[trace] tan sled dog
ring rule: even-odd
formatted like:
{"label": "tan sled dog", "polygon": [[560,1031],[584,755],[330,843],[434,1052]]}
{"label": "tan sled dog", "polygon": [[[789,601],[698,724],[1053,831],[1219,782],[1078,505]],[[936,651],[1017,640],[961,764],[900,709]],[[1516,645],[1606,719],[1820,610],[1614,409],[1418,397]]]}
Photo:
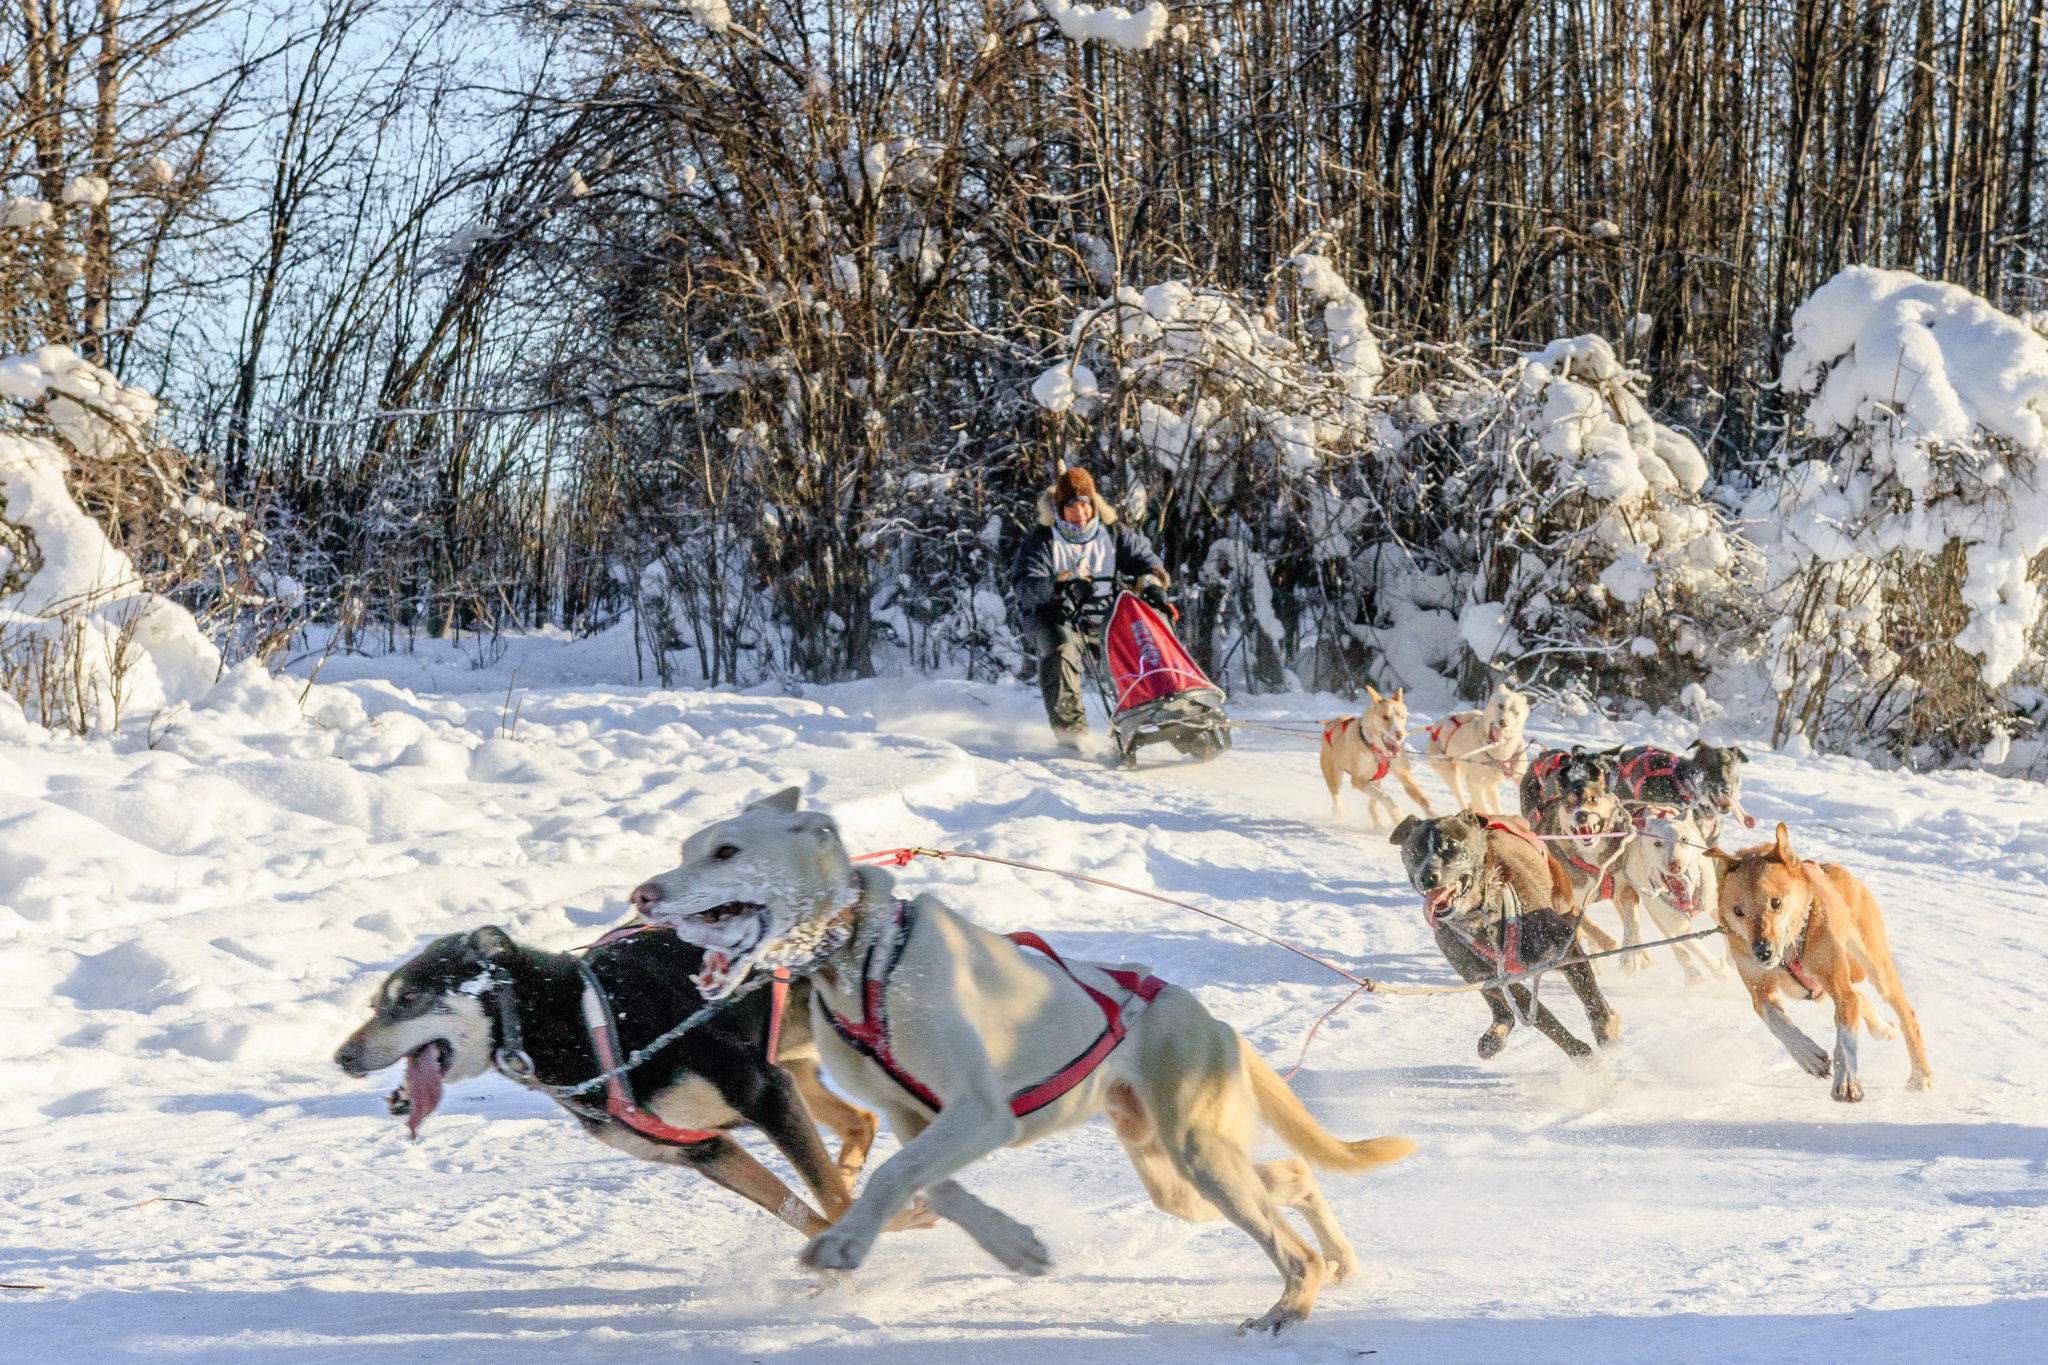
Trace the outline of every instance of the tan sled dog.
{"label": "tan sled dog", "polygon": [[1917,1018],[1904,992],[1891,955],[1880,909],[1868,889],[1843,867],[1800,860],[1791,848],[1786,825],[1778,824],[1775,842],[1730,855],[1716,848],[1709,853],[1720,865],[1717,917],[1730,937],[1730,952],[1759,1016],[1804,1070],[1821,1079],[1830,1075],[1830,1056],[1792,1023],[1776,998],[1785,987],[1809,998],[1827,997],[1834,1004],[1837,1035],[1832,1061],[1834,1099],[1859,1102],[1864,1093],[1857,1075],[1856,1027],[1861,1022],[1875,1035],[1882,1027],[1854,986],[1868,975],[1899,1021],[1911,1062],[1908,1084],[1914,1090],[1932,1089],[1932,1076]]}
{"label": "tan sled dog", "polygon": [[1380,784],[1391,773],[1402,785],[1405,792],[1427,817],[1435,812],[1414,779],[1405,745],[1409,714],[1401,688],[1391,697],[1383,697],[1368,685],[1369,704],[1359,717],[1348,716],[1324,721],[1320,765],[1337,817],[1343,817],[1340,790],[1345,777],[1366,796],[1370,815],[1376,822],[1383,808],[1389,825],[1401,819],[1402,813]]}
{"label": "tan sled dog", "polygon": [[[635,907],[708,951],[696,984],[707,999],[728,996],[754,968],[785,968],[813,983],[812,1018],[822,1057],[836,1082],[885,1113],[904,1146],[874,1171],[850,1210],[806,1248],[803,1263],[824,1271],[859,1267],[888,1220],[917,1193],[1007,1267],[1024,1274],[1044,1273],[1051,1258],[1031,1230],[981,1201],[950,1178],[1001,1147],[1023,1145],[1106,1112],[1156,1207],[1192,1222],[1226,1217],[1257,1241],[1286,1281],[1280,1301],[1244,1329],[1276,1332],[1307,1316],[1323,1281],[1355,1270],[1356,1258],[1310,1173],[1310,1165],[1355,1172],[1407,1155],[1413,1144],[1392,1136],[1347,1144],[1320,1128],[1281,1079],[1189,992],[1151,977],[1142,966],[1067,962],[972,925],[929,895],[900,901],[889,872],[851,866],[831,818],[797,810],[800,793],[793,787],[689,838],[679,866],[633,891]],[[1261,1119],[1302,1157],[1255,1165],[1248,1153]],[[1319,1255],[1284,1220],[1282,1205],[1298,1211],[1321,1244]]]}
{"label": "tan sled dog", "polygon": [[1527,769],[1525,727],[1530,710],[1527,698],[1504,683],[1499,683],[1482,709],[1456,712],[1444,717],[1426,731],[1425,759],[1447,785],[1457,807],[1495,814],[1502,813],[1497,790],[1504,781],[1514,791]]}

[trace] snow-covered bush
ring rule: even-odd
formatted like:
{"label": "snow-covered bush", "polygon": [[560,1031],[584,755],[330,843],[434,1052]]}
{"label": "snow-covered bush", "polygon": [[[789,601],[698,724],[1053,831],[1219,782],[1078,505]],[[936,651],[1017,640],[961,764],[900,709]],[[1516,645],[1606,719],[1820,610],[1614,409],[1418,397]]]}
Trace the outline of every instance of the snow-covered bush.
{"label": "snow-covered bush", "polygon": [[[114,465],[129,469],[146,486],[151,466],[136,455],[150,447],[145,432],[157,409],[154,399],[59,346],[0,361],[0,441],[0,688],[12,695],[31,719],[83,733],[117,728],[123,718],[195,698],[215,682],[221,657],[189,611],[151,589],[132,558],[81,504],[75,480]],[[202,525],[233,516],[196,497],[178,505],[185,519]]]}
{"label": "snow-covered bush", "polygon": [[1701,497],[1710,469],[1694,441],[1652,417],[1643,400],[1645,377],[1625,367],[1607,340],[1589,335],[1559,340],[1486,373],[1462,362],[1396,411],[1397,444],[1387,458],[1412,474],[1407,496],[1434,537],[1410,535],[1406,571],[1381,586],[1387,622],[1437,639],[1441,667],[1461,675],[1469,693],[1483,692],[1497,670],[1555,688],[1663,704],[1704,675],[1708,643],[1725,627],[1744,553],[1717,506]]}
{"label": "snow-covered bush", "polygon": [[1900,272],[1852,266],[1827,282],[1795,311],[1780,383],[1800,401],[1796,420],[1743,511],[1768,558],[1772,687],[1778,697],[1778,733],[1873,741],[1940,760],[1977,751],[2009,729],[2008,712],[2041,710],[2044,647],[2039,586],[2048,533],[2048,495],[2042,465],[2048,454],[2048,337],[1960,287]]}

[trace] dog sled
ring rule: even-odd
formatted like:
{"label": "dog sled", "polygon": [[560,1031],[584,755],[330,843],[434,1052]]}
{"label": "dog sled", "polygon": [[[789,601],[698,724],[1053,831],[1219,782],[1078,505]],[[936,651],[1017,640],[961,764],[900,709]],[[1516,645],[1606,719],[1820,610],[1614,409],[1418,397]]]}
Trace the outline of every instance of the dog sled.
{"label": "dog sled", "polygon": [[1140,747],[1163,742],[1198,760],[1211,759],[1232,746],[1224,693],[1196,665],[1159,609],[1128,590],[1114,590],[1113,579],[1071,580],[1075,592],[1073,616],[1089,643],[1088,668],[1109,718],[1111,736],[1120,764],[1134,767]]}

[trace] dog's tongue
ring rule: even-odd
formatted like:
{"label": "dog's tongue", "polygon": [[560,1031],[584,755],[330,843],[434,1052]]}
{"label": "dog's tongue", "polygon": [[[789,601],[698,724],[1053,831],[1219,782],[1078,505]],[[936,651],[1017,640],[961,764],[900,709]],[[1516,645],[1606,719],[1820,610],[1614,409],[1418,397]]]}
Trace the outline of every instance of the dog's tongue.
{"label": "dog's tongue", "polygon": [[408,1134],[416,1141],[420,1126],[439,1103],[443,1092],[443,1077],[438,1044],[429,1043],[408,1056],[405,1072],[405,1082],[411,1105],[407,1118]]}

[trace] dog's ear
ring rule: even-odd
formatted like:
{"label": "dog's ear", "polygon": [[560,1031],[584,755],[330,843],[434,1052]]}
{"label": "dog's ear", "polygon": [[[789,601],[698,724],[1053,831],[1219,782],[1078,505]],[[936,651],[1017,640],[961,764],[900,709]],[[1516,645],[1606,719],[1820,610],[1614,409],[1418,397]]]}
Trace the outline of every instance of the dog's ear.
{"label": "dog's ear", "polygon": [[1487,828],[1489,818],[1483,813],[1475,810],[1468,809],[1459,811],[1458,816],[1474,828],[1481,829]]}
{"label": "dog's ear", "polygon": [[1705,740],[1696,738],[1688,748],[1692,751],[1697,751],[1702,748]]}
{"label": "dog's ear", "polygon": [[1417,817],[1410,815],[1403,818],[1390,832],[1389,843],[1398,846],[1404,845],[1418,824]]}
{"label": "dog's ear", "polygon": [[794,828],[821,843],[836,845],[840,843],[840,835],[835,822],[831,817],[819,812],[805,812],[795,821]]}
{"label": "dog's ear", "polygon": [[1369,683],[1366,687],[1366,691],[1373,704],[1379,704],[1383,699],[1379,693]]}
{"label": "dog's ear", "polygon": [[1405,685],[1397,688],[1394,698],[1395,702],[1404,704]]}
{"label": "dog's ear", "polygon": [[1799,860],[1791,847],[1789,840],[1789,831],[1787,825],[1781,821],[1776,828],[1775,850],[1778,857],[1785,866],[1795,868],[1799,867]]}
{"label": "dog's ear", "polygon": [[1726,751],[1733,755],[1737,762],[1746,764],[1749,760],[1745,752],[1740,747],[1731,747]]}
{"label": "dog's ear", "polygon": [[743,813],[763,811],[785,814],[793,814],[798,810],[802,796],[801,788],[790,786],[767,797],[751,802],[743,808]]}
{"label": "dog's ear", "polygon": [[1725,866],[1734,866],[1739,860],[1736,856],[1715,845],[1704,850],[1705,856]]}
{"label": "dog's ear", "polygon": [[514,951],[516,946],[507,934],[498,926],[486,925],[470,933],[466,941],[469,952],[479,962],[489,963]]}

